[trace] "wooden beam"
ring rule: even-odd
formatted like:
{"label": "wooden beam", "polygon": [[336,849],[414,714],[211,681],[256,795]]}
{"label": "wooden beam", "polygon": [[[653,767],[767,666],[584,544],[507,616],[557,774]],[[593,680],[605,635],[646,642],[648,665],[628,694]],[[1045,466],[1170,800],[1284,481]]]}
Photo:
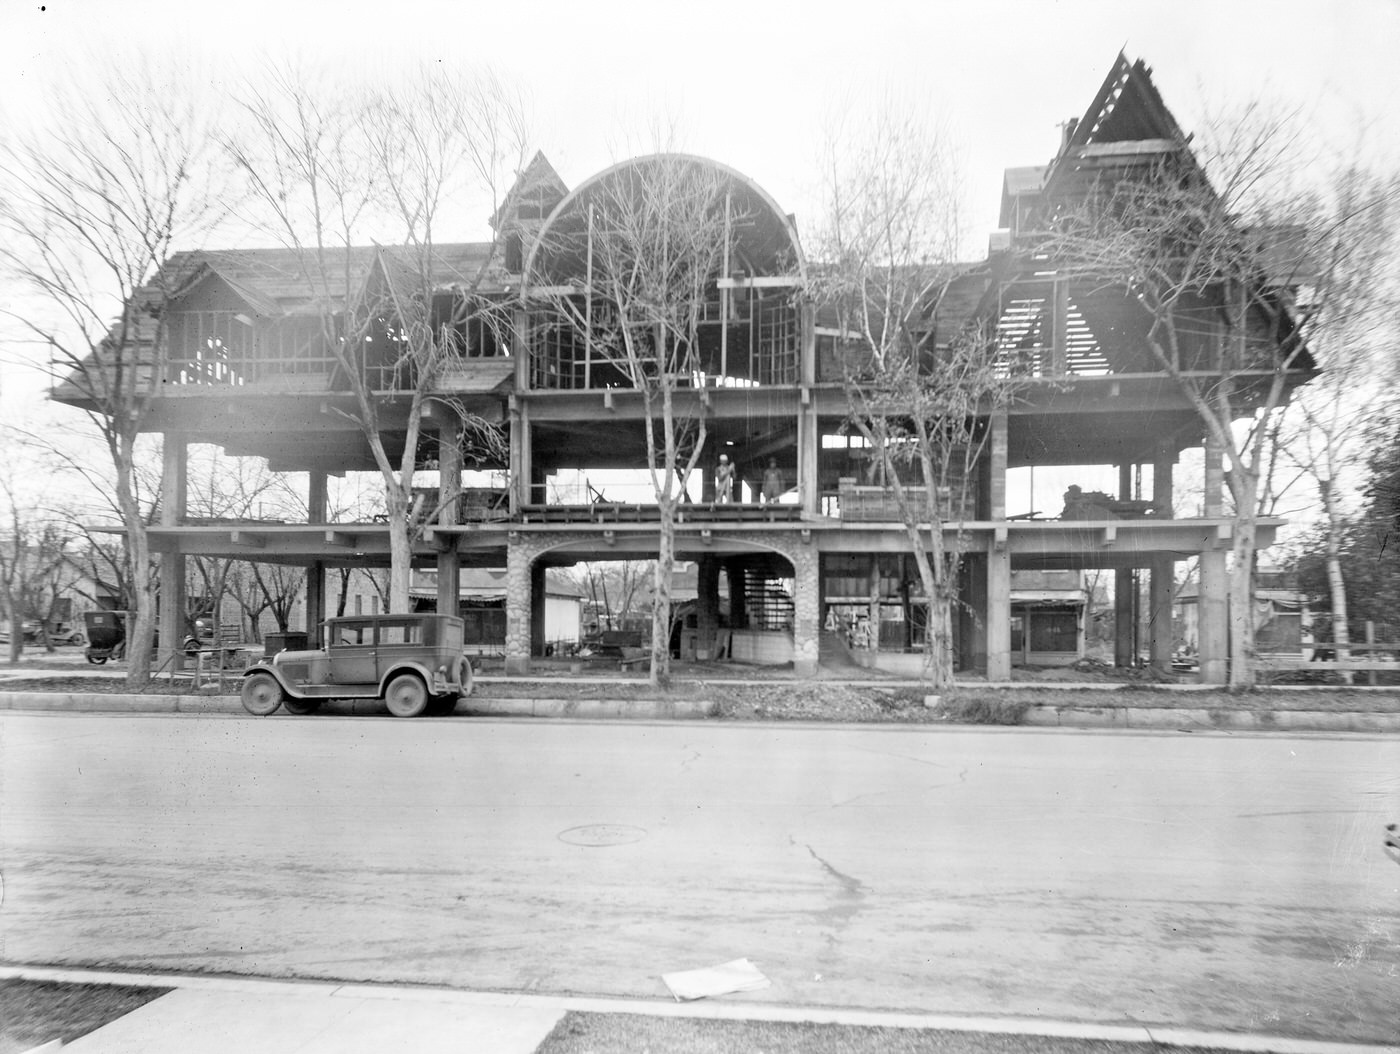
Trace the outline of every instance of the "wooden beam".
{"label": "wooden beam", "polygon": [[540,299],[559,296],[581,296],[587,292],[587,288],[571,285],[541,285],[528,287],[525,292],[525,299]]}
{"label": "wooden beam", "polygon": [[234,545],[260,549],[266,547],[266,539],[261,536],[252,534],[246,531],[235,531],[230,532],[230,542]]}
{"label": "wooden beam", "polygon": [[718,289],[756,288],[785,288],[802,285],[802,278],[798,275],[779,275],[775,276],[759,276],[740,278],[725,277],[717,279],[716,284]]}
{"label": "wooden beam", "polygon": [[355,536],[341,531],[333,530],[326,530],[324,533],[325,544],[340,548],[354,548],[356,543]]}

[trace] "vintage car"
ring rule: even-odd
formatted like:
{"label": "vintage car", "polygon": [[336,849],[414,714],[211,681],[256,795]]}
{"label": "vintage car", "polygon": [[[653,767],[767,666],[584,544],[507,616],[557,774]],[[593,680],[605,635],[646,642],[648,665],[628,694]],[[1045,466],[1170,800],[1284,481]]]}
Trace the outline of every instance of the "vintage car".
{"label": "vintage car", "polygon": [[459,697],[472,693],[473,670],[463,650],[464,630],[461,618],[431,613],[334,618],[324,623],[326,648],[307,650],[284,650],[260,660],[244,672],[241,693],[243,707],[256,716],[272,715],[280,705],[293,715],[312,714],[325,699],[383,698],[390,713],[397,717],[415,717],[428,712],[451,713]]}

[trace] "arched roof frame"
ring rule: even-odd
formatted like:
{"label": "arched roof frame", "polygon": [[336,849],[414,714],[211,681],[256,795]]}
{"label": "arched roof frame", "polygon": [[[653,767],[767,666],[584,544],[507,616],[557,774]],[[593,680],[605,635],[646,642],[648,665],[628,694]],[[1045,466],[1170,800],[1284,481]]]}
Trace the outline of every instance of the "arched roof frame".
{"label": "arched roof frame", "polygon": [[781,209],[775,199],[756,182],[731,167],[702,156],[676,152],[661,152],[632,158],[613,165],[586,180],[563,198],[546,219],[531,247],[522,270],[522,296],[529,297],[531,280],[539,263],[540,247],[547,243],[551,229],[600,186],[630,169],[665,160],[682,161],[711,169],[728,179],[759,202],[779,233],[785,238],[799,285],[805,286],[807,278],[807,264],[795,226],[790,216]]}

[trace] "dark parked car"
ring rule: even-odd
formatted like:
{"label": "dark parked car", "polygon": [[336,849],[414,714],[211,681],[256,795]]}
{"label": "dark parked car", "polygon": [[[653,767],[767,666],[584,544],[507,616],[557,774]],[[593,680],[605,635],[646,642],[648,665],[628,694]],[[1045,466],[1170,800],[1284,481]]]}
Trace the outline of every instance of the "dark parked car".
{"label": "dark parked car", "polygon": [[280,706],[296,716],[314,712],[324,699],[382,698],[394,717],[415,717],[427,712],[450,713],[459,698],[471,694],[474,673],[463,649],[463,621],[458,617],[432,614],[404,614],[332,619],[325,622],[325,649],[279,651],[245,670],[241,694],[244,709],[260,717],[274,713]]}

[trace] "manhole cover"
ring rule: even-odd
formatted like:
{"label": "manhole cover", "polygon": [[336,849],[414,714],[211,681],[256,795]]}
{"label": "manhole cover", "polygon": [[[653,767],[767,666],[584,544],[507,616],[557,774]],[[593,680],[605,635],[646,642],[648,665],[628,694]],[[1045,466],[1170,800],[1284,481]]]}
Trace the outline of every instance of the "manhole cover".
{"label": "manhole cover", "polygon": [[647,832],[643,829],[635,826],[614,824],[596,824],[567,829],[558,835],[559,840],[569,844],[588,847],[607,847],[635,843],[646,837]]}

